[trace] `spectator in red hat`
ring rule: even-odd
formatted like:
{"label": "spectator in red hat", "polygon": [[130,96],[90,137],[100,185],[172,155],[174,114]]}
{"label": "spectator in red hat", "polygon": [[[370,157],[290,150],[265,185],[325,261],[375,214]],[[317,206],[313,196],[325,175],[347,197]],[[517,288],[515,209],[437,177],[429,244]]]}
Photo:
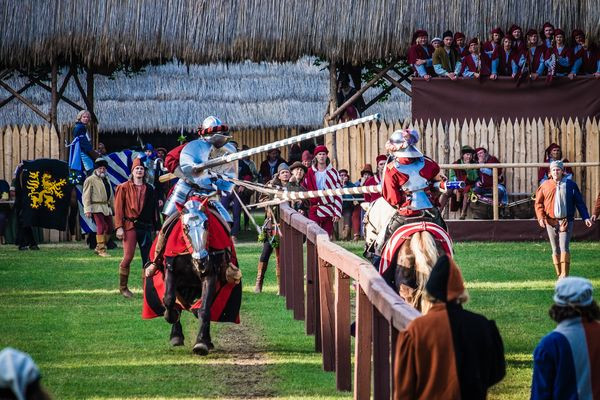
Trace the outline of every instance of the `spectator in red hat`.
{"label": "spectator in red hat", "polygon": [[491,72],[491,59],[484,53],[480,53],[479,39],[473,38],[469,44],[469,54],[463,58],[460,74],[461,76],[469,78],[476,78],[478,79],[482,76],[490,76]]}
{"label": "spectator in red hat", "polygon": [[454,35],[454,42],[455,48],[460,56],[463,57],[467,56],[469,53],[469,49],[467,45],[466,44],[466,36],[461,32],[456,32]]}
{"label": "spectator in red hat", "polygon": [[524,53],[526,49],[526,45],[523,36],[522,28],[515,24],[514,24],[508,29],[507,35],[512,37],[512,43],[513,49],[521,53]]}
{"label": "spectator in red hat", "polygon": [[535,81],[539,76],[543,75],[545,67],[544,58],[544,53],[545,51],[544,46],[539,44],[538,39],[538,34],[536,30],[530,29],[527,33],[527,44],[526,61],[530,74],[530,78]]}
{"label": "spectator in red hat", "polygon": [[[544,156],[544,162],[549,165],[546,167],[538,167],[538,182],[540,185],[545,181],[550,178],[550,170],[549,166],[551,162],[556,161],[561,161],[568,164],[569,160],[563,157],[562,151],[560,146],[556,143],[552,143],[545,149]],[[573,170],[569,167],[564,167],[564,174],[567,179],[572,179],[573,174]]]}
{"label": "spectator in red hat", "polygon": [[428,33],[423,30],[417,30],[413,36],[414,42],[408,51],[408,62],[413,68],[415,76],[421,77],[428,81],[435,75],[432,60],[434,49],[428,42]]}
{"label": "spectator in red hat", "polygon": [[449,78],[452,80],[456,80],[461,67],[461,57],[453,46],[453,38],[451,30],[443,33],[443,46],[435,50],[432,59],[435,72],[438,76],[444,76]]}
{"label": "spectator in red hat", "polygon": [[498,27],[495,28],[490,31],[490,39],[483,44],[482,48],[485,53],[491,58],[495,49],[501,46],[501,40],[504,35],[502,29]]}
{"label": "spectator in red hat", "polygon": [[519,70],[519,66],[525,62],[524,56],[517,50],[513,48],[513,42],[512,37],[507,35],[502,40],[502,47],[497,47],[492,56],[492,72],[490,79],[494,80],[499,76],[510,76],[514,78],[517,74]]}
{"label": "spectator in red hat", "polygon": [[[365,181],[364,186],[381,185],[384,171],[385,171],[385,166],[387,163],[387,155],[379,155],[376,159],[377,173]],[[365,193],[365,201],[371,203],[381,197],[381,193]]]}
{"label": "spectator in red hat", "polygon": [[572,38],[574,45],[573,51],[574,59],[573,72],[577,75],[590,75],[595,73],[597,69],[597,60],[598,56],[597,52],[590,48],[586,42],[585,34],[582,30],[576,29],[572,33]]}
{"label": "spectator in red hat", "polygon": [[[478,179],[473,190],[473,192],[481,196],[492,196],[493,186],[493,172],[492,168],[480,168]],[[499,161],[496,157],[489,154],[486,148],[482,147],[479,147],[475,149],[478,164],[490,164],[499,163]],[[508,203],[508,194],[504,185],[502,184],[504,180],[502,168],[498,168],[498,190],[500,199],[500,203],[504,205]]]}
{"label": "spectator in red hat", "polygon": [[545,22],[540,33],[540,35],[542,39],[542,44],[546,49],[550,49],[553,45],[554,37],[554,27],[551,23],[547,22]]}
{"label": "spectator in red hat", "polygon": [[266,183],[272,180],[272,179],[277,173],[277,168],[282,164],[286,163],[284,159],[280,155],[281,153],[279,149],[271,149],[267,154],[267,158],[260,164],[259,171],[259,178],[261,183]]}
{"label": "spectator in red hat", "polygon": [[[476,182],[478,178],[478,169],[469,169],[465,170],[461,169],[451,169],[449,172],[449,181],[461,181],[465,183],[465,187],[461,189],[449,189],[440,197],[440,211],[443,212],[449,200],[454,196],[457,204],[462,202],[460,217],[461,221],[465,219],[470,201],[469,197],[472,187]],[[474,162],[475,150],[471,147],[466,145],[461,148],[461,158],[455,161],[454,164],[471,164]]]}
{"label": "spectator in red hat", "polygon": [[314,158],[312,153],[308,150],[306,150],[302,153],[301,160],[302,164],[308,169],[311,166],[313,158]]}
{"label": "spectator in red hat", "polygon": [[[337,170],[333,168],[328,157],[328,150],[325,145],[320,145],[315,148],[313,153],[315,157],[311,165],[306,174],[303,185],[308,191],[341,188],[340,178]],[[324,196],[322,197],[310,199],[309,218],[314,221],[332,237],[334,223],[336,223],[342,215],[342,200],[340,196]]]}
{"label": "spectator in red hat", "polygon": [[[557,28],[554,32],[554,37],[555,45],[551,48],[547,50],[545,57],[547,66],[549,70],[549,74],[555,76],[567,76],[571,79],[573,79],[575,75],[573,68],[573,54],[571,49],[565,44],[565,32]],[[550,71],[554,71],[553,75]]]}

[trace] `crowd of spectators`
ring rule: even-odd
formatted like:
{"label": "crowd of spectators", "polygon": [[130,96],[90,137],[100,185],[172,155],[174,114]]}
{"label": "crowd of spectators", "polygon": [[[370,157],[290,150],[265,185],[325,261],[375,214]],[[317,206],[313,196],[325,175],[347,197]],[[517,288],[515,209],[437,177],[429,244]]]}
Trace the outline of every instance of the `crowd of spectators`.
{"label": "crowd of spectators", "polygon": [[551,23],[546,22],[541,29],[528,29],[525,34],[521,27],[513,24],[505,33],[499,26],[490,31],[489,39],[483,43],[477,36],[468,40],[463,33],[448,31],[430,40],[428,32],[424,30],[417,30],[413,35],[407,58],[414,71],[414,75],[429,80],[433,77],[446,77],[455,81],[460,76],[467,78],[488,77],[493,80],[500,76],[507,76],[515,78],[528,77],[534,81],[541,76],[568,76],[571,80],[576,76],[584,75],[600,78],[600,53],[595,45],[588,43],[584,31],[575,28],[569,37],[563,30],[555,28]]}

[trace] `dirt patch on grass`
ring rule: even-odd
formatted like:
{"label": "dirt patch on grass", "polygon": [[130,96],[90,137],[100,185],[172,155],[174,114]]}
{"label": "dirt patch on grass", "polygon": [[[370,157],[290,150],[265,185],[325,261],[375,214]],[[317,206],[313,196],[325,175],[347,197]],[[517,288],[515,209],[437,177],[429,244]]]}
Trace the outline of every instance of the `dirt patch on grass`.
{"label": "dirt patch on grass", "polygon": [[219,353],[229,361],[220,368],[223,372],[222,378],[227,390],[223,395],[228,398],[264,398],[273,397],[275,393],[272,378],[268,373],[268,359],[266,355],[266,344],[261,334],[248,324],[243,322],[239,324],[226,324],[220,329],[219,336],[215,342],[216,346],[215,353]]}

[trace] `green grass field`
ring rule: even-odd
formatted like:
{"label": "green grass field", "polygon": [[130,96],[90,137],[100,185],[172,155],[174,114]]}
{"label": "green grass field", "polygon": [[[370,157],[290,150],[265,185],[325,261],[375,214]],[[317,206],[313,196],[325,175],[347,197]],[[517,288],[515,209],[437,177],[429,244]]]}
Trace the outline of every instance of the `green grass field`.
{"label": "green grass field", "polygon": [[[335,392],[334,374],[322,372],[320,355],[313,352],[313,338],[305,335],[302,321],[294,321],[276,292],[273,262],[268,272],[265,292],[259,296],[252,293],[260,247],[256,243],[239,244],[238,253],[244,275],[244,298],[240,325],[213,323],[213,340],[217,348],[208,356],[203,358],[192,355],[191,349],[198,325],[190,313],[183,315],[186,344],[175,349],[168,345],[169,326],[161,319],[141,320],[141,271],[139,258],[135,258],[131,280],[135,298],[129,301],[117,293],[119,250],[113,251],[113,258],[100,259],[78,244],[43,246],[40,252],[19,252],[12,246],[0,246],[0,348],[11,346],[30,353],[42,370],[43,382],[56,399],[142,399],[174,399],[267,397],[272,398],[351,398],[351,394]],[[496,320],[504,340],[508,368],[505,380],[491,390],[491,399],[520,399],[528,397],[531,372],[531,353],[538,340],[554,326],[547,316],[554,282],[548,243],[466,243],[456,245],[456,259],[462,269],[472,299],[466,307]],[[596,287],[600,287],[600,243],[572,243],[572,274],[590,278]],[[351,251],[360,252],[360,245],[346,244]]]}

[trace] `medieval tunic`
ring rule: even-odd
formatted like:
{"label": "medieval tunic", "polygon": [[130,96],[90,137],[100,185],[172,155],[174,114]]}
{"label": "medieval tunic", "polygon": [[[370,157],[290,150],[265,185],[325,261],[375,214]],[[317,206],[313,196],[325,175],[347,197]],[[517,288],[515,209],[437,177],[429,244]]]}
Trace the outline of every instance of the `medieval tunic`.
{"label": "medieval tunic", "polygon": [[[435,76],[435,73],[433,69],[432,58],[434,48],[430,45],[423,46],[415,44],[409,48],[407,56],[408,62],[413,68],[415,72],[415,75],[422,77],[426,75]],[[417,59],[426,60],[426,63],[421,65],[416,65]]]}
{"label": "medieval tunic", "polygon": [[[468,193],[470,190],[473,184],[475,184],[478,178],[478,169],[466,169],[468,170],[460,169],[451,169],[449,172],[449,181],[460,181],[465,182],[465,188],[460,190],[461,192]],[[460,165],[465,163],[462,159],[458,159],[453,163]]]}
{"label": "medieval tunic", "polygon": [[492,56],[492,74],[503,76],[508,76],[517,75],[519,66],[524,62],[524,57],[520,56],[518,52],[514,50],[505,51],[503,47],[497,47],[495,51]]}
{"label": "medieval tunic", "polygon": [[585,322],[579,317],[561,321],[554,330],[543,338],[535,349],[533,354],[534,364],[531,391],[531,399],[600,399],[600,321]]}
{"label": "medieval tunic", "polygon": [[542,219],[546,220],[548,218],[554,219],[561,218],[566,218],[569,222],[574,220],[575,208],[579,211],[580,215],[584,220],[589,218],[588,211],[580,191],[576,183],[572,180],[563,178],[561,182],[564,186],[564,215],[558,217],[556,214],[557,207],[556,206],[557,182],[553,179],[549,179],[542,183],[536,192],[535,205],[536,216],[538,220]]}
{"label": "medieval tunic", "polygon": [[544,57],[545,49],[543,46],[536,46],[528,49],[526,55],[527,53],[527,60],[530,73],[536,73],[541,76],[544,72],[545,66],[544,60],[545,61]]}
{"label": "medieval tunic", "polygon": [[564,46],[559,48],[555,46],[549,49],[548,49],[544,57],[546,61],[548,68],[550,68],[549,64],[553,55],[555,56],[556,63],[555,68],[555,75],[560,76],[564,76],[568,74],[573,72],[573,54],[570,48]]}
{"label": "medieval tunic", "polygon": [[587,74],[594,74],[597,69],[596,62],[598,55],[593,51],[589,49],[585,49],[579,44],[573,48],[574,59],[573,72],[576,74],[586,75]]}
{"label": "medieval tunic", "polygon": [[[427,314],[412,321],[404,332],[400,333],[397,340],[394,367],[394,399],[485,399],[488,388],[502,379],[505,374],[505,364],[502,340],[494,321],[487,320],[484,316],[464,310],[456,300],[464,290],[460,271],[454,265],[446,273],[444,294],[432,293],[439,301],[434,304]],[[431,279],[441,260],[450,258],[443,256],[435,265],[426,288],[429,292]]]}
{"label": "medieval tunic", "polygon": [[455,73],[457,76],[460,71],[461,67],[461,57],[458,53],[454,48],[447,49],[442,46],[434,51],[432,61],[434,67],[435,73],[439,76],[446,76],[450,73]]}
{"label": "medieval tunic", "polygon": [[[310,199],[309,219],[316,222],[331,235],[333,231],[333,217],[342,217],[342,200],[340,196],[324,196]],[[324,171],[318,171],[317,167],[313,165],[309,168],[303,182],[303,186],[309,191],[325,189],[333,189],[342,187],[337,170],[334,169],[331,164],[328,164]]]}
{"label": "medieval tunic", "polygon": [[[370,177],[365,181],[364,186],[381,185],[381,180],[378,174]],[[381,197],[381,193],[365,193],[364,196],[364,201],[367,202],[371,203],[375,201]]]}
{"label": "medieval tunic", "polygon": [[478,54],[470,54],[464,57],[462,63],[460,74],[465,77],[474,77],[474,73],[478,72],[482,76],[489,76],[491,73],[491,59],[484,53]]}
{"label": "medieval tunic", "polygon": [[410,210],[406,207],[410,205],[410,200],[402,188],[403,185],[408,182],[409,176],[399,171],[396,164],[408,164],[424,160],[424,167],[419,171],[419,175],[431,182],[439,174],[440,170],[439,165],[434,161],[427,157],[421,158],[400,158],[388,164],[384,172],[385,175],[383,180],[382,195],[391,206],[400,208],[399,214],[406,216],[420,215],[420,211],[416,210]]}

